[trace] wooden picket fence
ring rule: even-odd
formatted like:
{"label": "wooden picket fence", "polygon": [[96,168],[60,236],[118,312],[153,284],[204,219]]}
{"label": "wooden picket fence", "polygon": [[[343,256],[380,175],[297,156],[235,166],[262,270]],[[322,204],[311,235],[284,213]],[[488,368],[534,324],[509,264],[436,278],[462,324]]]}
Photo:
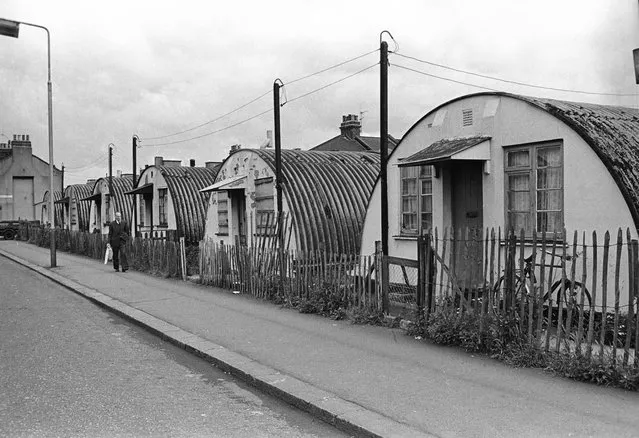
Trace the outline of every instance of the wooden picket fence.
{"label": "wooden picket fence", "polygon": [[534,234],[527,238],[522,231],[517,235],[493,230],[482,232],[444,230],[443,237],[439,236],[437,230],[418,239],[418,281],[415,287],[415,307],[419,313],[423,311],[426,319],[434,312],[474,313],[482,318],[496,316],[514,318],[523,337],[546,351],[573,353],[623,366],[639,367],[639,359],[636,350],[639,333],[638,303],[639,289],[639,243],[631,237],[630,231],[619,229],[614,240],[609,232],[604,232],[603,243],[595,232],[590,235],[575,233],[569,241],[565,233],[551,236]]}
{"label": "wooden picket fence", "polygon": [[282,299],[289,301],[321,299],[331,299],[340,301],[345,308],[379,308],[379,288],[374,276],[376,259],[374,255],[366,256],[351,256],[331,254],[323,252],[308,252],[280,251],[276,248],[263,248],[220,244],[210,240],[200,241],[200,273],[202,283],[228,289],[262,298],[274,298],[277,294]]}
{"label": "wooden picket fence", "polygon": [[[172,241],[165,239],[146,239],[138,237],[127,242],[125,250],[127,254],[130,268],[136,270],[166,277],[184,278],[185,266],[184,260],[185,258],[184,243]],[[102,234],[56,229],[56,246],[57,250],[85,256],[103,261],[108,241],[108,236]],[[43,247],[50,247],[50,229],[39,226],[30,226],[27,233],[20,234],[28,236],[28,242]]]}

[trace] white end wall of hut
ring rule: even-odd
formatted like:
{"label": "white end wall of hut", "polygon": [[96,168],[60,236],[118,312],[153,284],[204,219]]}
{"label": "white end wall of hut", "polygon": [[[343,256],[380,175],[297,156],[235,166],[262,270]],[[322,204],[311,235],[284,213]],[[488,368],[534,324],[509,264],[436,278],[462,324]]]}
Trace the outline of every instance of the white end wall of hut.
{"label": "white end wall of hut", "polygon": [[[589,145],[574,131],[554,116],[524,101],[504,96],[474,96],[449,103],[416,123],[403,138],[389,160],[388,168],[389,236],[389,255],[413,259],[417,258],[416,237],[400,236],[401,195],[399,159],[408,157],[441,139],[482,135],[490,136],[491,159],[487,166],[490,173],[483,173],[483,228],[505,229],[504,147],[562,139],[564,198],[564,221],[568,243],[572,244],[574,231],[578,232],[580,246],[583,232],[586,233],[587,244],[591,244],[592,232],[596,230],[600,246],[603,242],[604,232],[610,231],[612,240],[616,241],[617,231],[620,226],[625,234],[628,227],[634,239],[637,234],[630,211],[616,183],[603,163]],[[433,225],[441,238],[445,227],[451,227],[451,175],[444,171],[432,179]],[[376,240],[381,240],[381,210],[380,185],[378,179],[369,204],[364,225],[361,254],[374,254]],[[628,276],[627,267],[627,249],[623,250],[619,288],[627,291]],[[462,113],[464,109],[473,109],[474,123],[470,126],[462,126]],[[608,270],[614,279],[614,260],[610,260]],[[438,114],[445,113],[440,126],[435,121]],[[588,273],[592,277],[592,259],[587,261]],[[496,106],[492,116],[488,108]],[[601,248],[599,248],[599,265],[601,265]],[[601,279],[601,266],[598,270],[598,278]],[[614,298],[608,292],[608,301]],[[614,289],[609,281],[609,291]],[[581,275],[580,265],[577,272]]]}
{"label": "white end wall of hut", "polygon": [[[223,164],[216,178],[217,183],[236,176],[246,175],[245,188],[245,209],[247,224],[247,243],[250,245],[256,242],[254,234],[256,230],[256,219],[255,180],[263,178],[273,178],[273,194],[274,210],[277,205],[275,189],[275,174],[268,164],[256,154],[249,150],[240,150],[229,157]],[[228,235],[219,235],[218,208],[218,200],[220,192],[210,192],[207,210],[204,239],[209,239],[214,241],[232,245],[235,243],[235,237],[239,235],[239,231],[235,225],[236,221],[232,220],[231,203],[228,203],[229,219]],[[290,248],[296,248],[296,242],[295,235],[291,226],[292,235],[290,241]],[[284,196],[283,203],[283,211],[288,213],[289,207]]]}

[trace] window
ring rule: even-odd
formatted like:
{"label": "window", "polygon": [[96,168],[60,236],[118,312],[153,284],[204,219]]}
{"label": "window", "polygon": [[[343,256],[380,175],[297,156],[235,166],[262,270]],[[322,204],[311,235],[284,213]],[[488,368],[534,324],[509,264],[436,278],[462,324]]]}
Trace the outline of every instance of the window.
{"label": "window", "polygon": [[159,188],[158,191],[158,199],[159,215],[158,213],[159,219],[159,226],[167,226],[168,224],[166,211],[167,195],[167,188]]}
{"label": "window", "polygon": [[265,236],[274,235],[276,230],[276,219],[274,209],[274,200],[273,189],[274,185],[272,177],[255,179],[256,222],[256,235],[261,236]]}
{"label": "window", "polygon": [[506,149],[505,157],[505,167],[507,227],[513,228],[517,234],[523,228],[527,236],[532,236],[533,229],[540,233],[551,234],[555,232],[561,232],[563,228],[563,169],[561,145],[556,143]]}
{"label": "window", "polygon": [[143,197],[139,197],[139,225],[143,227],[145,223],[145,201]]}
{"label": "window", "polygon": [[400,168],[401,178],[401,234],[418,234],[426,231],[432,228],[432,166],[412,166]]}
{"label": "window", "polygon": [[229,235],[228,214],[228,191],[221,191],[217,193],[217,201],[218,223],[218,235]]}

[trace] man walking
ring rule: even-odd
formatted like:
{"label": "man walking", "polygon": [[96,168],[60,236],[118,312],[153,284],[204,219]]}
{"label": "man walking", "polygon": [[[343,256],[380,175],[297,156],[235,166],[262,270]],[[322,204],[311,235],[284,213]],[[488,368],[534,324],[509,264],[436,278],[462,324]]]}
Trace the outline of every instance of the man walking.
{"label": "man walking", "polygon": [[113,266],[115,271],[119,271],[120,263],[120,257],[121,259],[122,272],[126,272],[128,269],[128,263],[126,253],[123,246],[126,244],[128,237],[128,233],[127,224],[121,220],[121,212],[115,212],[115,220],[109,224],[109,235],[108,233],[109,243],[113,252]]}

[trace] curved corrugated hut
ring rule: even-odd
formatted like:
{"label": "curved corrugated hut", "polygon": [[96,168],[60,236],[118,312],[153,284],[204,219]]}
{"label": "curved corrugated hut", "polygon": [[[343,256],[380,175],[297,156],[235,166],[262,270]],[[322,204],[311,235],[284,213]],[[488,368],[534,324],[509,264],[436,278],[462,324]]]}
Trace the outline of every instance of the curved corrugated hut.
{"label": "curved corrugated hut", "polygon": [[81,200],[91,195],[93,190],[94,184],[75,184],[65,187],[63,200],[66,204],[68,209],[66,214],[71,215],[74,211],[77,223],[74,225],[70,223],[68,225],[70,229],[77,229],[83,231],[88,231],[90,214],[90,201],[81,201]]}
{"label": "curved corrugated hut", "polygon": [[[56,227],[61,227],[63,223],[63,206],[59,202],[62,198],[62,192],[58,191],[54,191],[54,218]],[[40,203],[42,208],[41,215],[41,223],[48,223],[49,195],[48,189],[44,194],[42,202]]]}
{"label": "curved corrugated hut", "polygon": [[199,191],[214,182],[219,168],[187,167],[159,166],[158,169],[166,182],[173,204],[177,227],[178,235],[184,236],[188,242],[197,242],[203,238],[208,196]]}
{"label": "curved corrugated hut", "polygon": [[141,174],[136,189],[129,192],[129,194],[144,195],[146,200],[151,199],[153,203],[153,210],[145,222],[145,229],[150,226],[149,220],[153,221],[153,227],[157,226],[158,218],[152,218],[158,208],[158,189],[166,188],[168,190],[167,213],[172,216],[167,219],[166,230],[176,229],[178,236],[183,236],[187,242],[195,243],[203,239],[208,195],[199,191],[205,187],[214,183],[220,166],[207,167],[158,165],[147,167]]}
{"label": "curved corrugated hut", "polygon": [[[548,113],[562,122],[579,135],[591,148],[607,168],[627,203],[637,229],[639,229],[639,110],[633,108],[567,101],[518,95],[504,92],[482,92],[458,97],[434,108],[414,124],[407,132],[405,138],[426,119],[440,109],[455,102],[480,96],[508,97],[525,102]],[[401,148],[397,147],[389,158],[396,153],[401,153]]]}
{"label": "curved corrugated hut", "polygon": [[[111,196],[113,200],[115,208],[114,212],[118,211],[121,212],[123,220],[130,224],[132,216],[132,199],[124,193],[132,189],[132,176],[126,175],[127,176],[113,177],[112,185],[113,187],[113,192]],[[106,178],[108,185],[108,178]]]}
{"label": "curved corrugated hut", "polygon": [[[308,251],[322,250],[337,254],[358,254],[363,224],[369,198],[380,169],[380,154],[371,152],[310,151],[294,150],[282,150],[283,197],[285,213],[289,214],[297,251]],[[275,151],[270,149],[246,149],[232,155],[223,163],[216,182],[217,188],[211,186],[210,190],[224,190],[223,185],[225,180],[229,181],[229,187],[233,191],[233,181],[246,173],[246,203],[249,207],[255,200],[256,192],[254,180],[275,177]],[[206,236],[214,236],[217,231],[211,230]],[[210,220],[211,226],[215,228],[215,220]]]}

